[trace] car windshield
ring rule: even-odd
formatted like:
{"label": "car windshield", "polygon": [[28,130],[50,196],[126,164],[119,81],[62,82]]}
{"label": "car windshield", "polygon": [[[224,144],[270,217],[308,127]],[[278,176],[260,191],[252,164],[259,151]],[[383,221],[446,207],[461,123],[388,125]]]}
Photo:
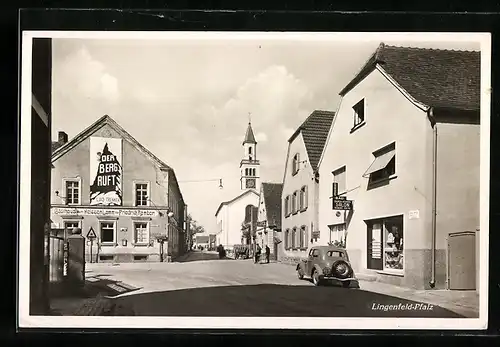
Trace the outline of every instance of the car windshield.
{"label": "car windshield", "polygon": [[327,254],[328,257],[344,257],[343,252],[337,251],[328,251]]}

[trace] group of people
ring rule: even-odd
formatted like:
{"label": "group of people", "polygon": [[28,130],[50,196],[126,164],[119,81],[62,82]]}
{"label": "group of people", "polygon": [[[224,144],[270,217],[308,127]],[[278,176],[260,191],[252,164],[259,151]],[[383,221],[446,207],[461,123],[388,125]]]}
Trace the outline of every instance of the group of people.
{"label": "group of people", "polygon": [[[254,263],[259,263],[262,251],[261,247],[257,243],[256,248],[256,250],[254,256]],[[265,249],[265,262],[268,263],[269,263],[270,253],[270,249],[266,244]]]}

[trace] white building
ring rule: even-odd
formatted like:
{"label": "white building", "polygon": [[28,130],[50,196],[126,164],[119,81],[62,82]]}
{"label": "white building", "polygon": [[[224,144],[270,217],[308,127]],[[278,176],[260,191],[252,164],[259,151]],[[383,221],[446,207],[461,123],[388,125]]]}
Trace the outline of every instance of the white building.
{"label": "white building", "polygon": [[257,158],[257,144],[250,122],[247,129],[244,141],[243,140],[244,155],[240,163],[240,192],[235,198],[221,203],[218,208],[215,214],[217,224],[216,241],[216,245],[223,245],[225,249],[232,249],[234,245],[242,243],[242,224],[245,218],[245,208],[250,205],[257,208],[259,202],[260,176],[259,169],[260,163]]}
{"label": "white building", "polygon": [[282,194],[281,225],[282,233],[280,246],[278,250],[278,260],[285,262],[294,262],[306,256],[308,247],[318,241],[319,228],[318,221],[318,206],[319,186],[318,163],[326,141],[334,116],[334,112],[316,110],[300,125],[288,141],[288,148],[283,181]]}

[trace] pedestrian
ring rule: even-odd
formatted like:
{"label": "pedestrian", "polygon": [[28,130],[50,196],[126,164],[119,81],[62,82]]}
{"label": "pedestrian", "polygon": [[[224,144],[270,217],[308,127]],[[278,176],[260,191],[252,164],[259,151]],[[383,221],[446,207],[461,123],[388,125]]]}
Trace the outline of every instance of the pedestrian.
{"label": "pedestrian", "polygon": [[266,263],[269,263],[270,253],[270,247],[269,249],[268,245],[266,245],[265,250],[266,259]]}
{"label": "pedestrian", "polygon": [[260,260],[261,250],[260,245],[257,244],[256,248],[255,257],[255,263],[258,263]]}

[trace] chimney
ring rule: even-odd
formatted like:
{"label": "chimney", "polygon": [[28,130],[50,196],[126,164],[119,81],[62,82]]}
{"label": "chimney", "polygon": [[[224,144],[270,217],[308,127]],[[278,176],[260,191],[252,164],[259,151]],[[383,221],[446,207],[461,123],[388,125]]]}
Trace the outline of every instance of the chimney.
{"label": "chimney", "polygon": [[58,143],[62,145],[66,144],[68,141],[68,136],[65,132],[61,131],[59,131],[58,134]]}

